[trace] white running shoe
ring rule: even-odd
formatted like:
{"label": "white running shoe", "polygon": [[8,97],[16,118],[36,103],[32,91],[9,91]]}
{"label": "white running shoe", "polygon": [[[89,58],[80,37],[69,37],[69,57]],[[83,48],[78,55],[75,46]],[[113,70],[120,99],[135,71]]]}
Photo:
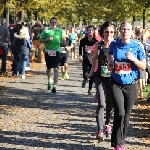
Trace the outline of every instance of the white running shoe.
{"label": "white running shoe", "polygon": [[31,68],[30,67],[26,67],[25,70],[26,71],[31,71]]}
{"label": "white running shoe", "polygon": [[21,75],[21,79],[25,79],[27,77],[25,75]]}

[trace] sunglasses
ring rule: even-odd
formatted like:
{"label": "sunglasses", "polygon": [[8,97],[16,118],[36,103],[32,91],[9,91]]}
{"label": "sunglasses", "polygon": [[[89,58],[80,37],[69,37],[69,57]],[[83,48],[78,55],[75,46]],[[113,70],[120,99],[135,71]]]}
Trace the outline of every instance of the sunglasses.
{"label": "sunglasses", "polygon": [[114,31],[105,31],[103,32],[108,34],[109,33],[112,33],[110,34],[114,33]]}
{"label": "sunglasses", "polygon": [[53,23],[57,23],[55,22],[50,22]]}

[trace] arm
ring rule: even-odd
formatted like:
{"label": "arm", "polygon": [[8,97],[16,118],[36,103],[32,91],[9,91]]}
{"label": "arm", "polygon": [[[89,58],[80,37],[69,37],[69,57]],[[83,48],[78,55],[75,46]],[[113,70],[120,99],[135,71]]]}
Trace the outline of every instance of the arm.
{"label": "arm", "polygon": [[14,37],[16,38],[23,39],[29,39],[29,35],[28,34],[18,35],[16,34],[18,33],[14,33]]}
{"label": "arm", "polygon": [[126,57],[131,61],[139,68],[143,70],[147,69],[146,68],[146,59],[143,59],[139,60],[133,56],[129,51],[127,54],[126,52]]}
{"label": "arm", "polygon": [[43,43],[49,42],[49,41],[53,40],[53,37],[51,36],[47,38],[46,39],[45,33],[45,29],[41,34],[40,38],[40,42]]}
{"label": "arm", "polygon": [[83,60],[82,54],[83,42],[83,38],[80,42],[79,49],[79,61],[82,62]]}
{"label": "arm", "polygon": [[142,59],[142,60],[135,59],[133,62],[137,67],[142,69],[143,70],[147,69],[146,68],[146,59]]}
{"label": "arm", "polygon": [[42,43],[45,43],[50,41],[53,40],[53,37],[51,37],[44,39],[40,39],[41,44]]}
{"label": "arm", "polygon": [[89,78],[93,75],[93,72],[97,64],[98,58],[98,42],[97,42],[94,47],[94,54],[92,63],[92,67],[90,72],[88,76],[86,77]]}
{"label": "arm", "polygon": [[107,66],[109,71],[112,71],[113,69],[113,55],[112,55],[108,53],[107,56],[108,65]]}
{"label": "arm", "polygon": [[90,54],[89,53],[88,58],[92,65],[92,60],[94,55],[94,51],[92,50]]}
{"label": "arm", "polygon": [[80,42],[79,49],[79,56],[82,56],[82,52],[83,44],[83,38]]}
{"label": "arm", "polygon": [[97,42],[94,47],[94,53],[92,65],[91,72],[93,72],[95,68],[97,63],[96,64],[98,57],[98,42]]}
{"label": "arm", "polygon": [[126,55],[127,59],[128,59],[134,63],[137,67],[143,70],[147,69],[146,68],[146,59],[144,58],[146,58],[144,49],[143,45],[140,44],[139,46],[140,46],[138,51],[137,52],[137,58],[134,56],[133,55],[130,51],[126,53]]}

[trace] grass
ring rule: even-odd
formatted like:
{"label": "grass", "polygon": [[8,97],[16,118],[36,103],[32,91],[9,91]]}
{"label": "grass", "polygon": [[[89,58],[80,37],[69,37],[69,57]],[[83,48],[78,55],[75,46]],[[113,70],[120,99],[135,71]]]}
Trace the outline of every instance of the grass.
{"label": "grass", "polygon": [[147,95],[150,91],[150,84],[148,84],[143,92],[145,93],[143,93],[145,98]]}

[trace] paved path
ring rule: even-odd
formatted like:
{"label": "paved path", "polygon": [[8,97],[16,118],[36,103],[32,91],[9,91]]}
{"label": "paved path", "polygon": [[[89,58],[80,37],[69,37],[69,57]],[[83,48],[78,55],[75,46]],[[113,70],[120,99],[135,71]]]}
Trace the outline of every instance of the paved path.
{"label": "paved path", "polygon": [[[69,70],[70,80],[64,81],[59,80],[59,84],[58,89],[59,94],[56,96],[51,95],[46,89],[47,87],[47,79],[45,75],[45,64],[39,70],[34,72],[35,76],[29,76],[26,80],[16,79],[12,79],[5,81],[0,81],[1,86],[6,85],[0,97],[0,150],[111,150],[110,143],[110,138],[106,139],[104,143],[98,144],[95,139],[96,127],[95,117],[96,103],[93,103],[93,97],[87,96],[87,87],[83,89],[81,88],[82,74],[81,67],[76,60],[70,63]],[[134,129],[139,130],[140,126],[135,123],[133,119],[131,119],[131,124],[129,128],[128,135],[129,136],[126,141],[126,149],[131,150],[148,150],[150,145],[144,143],[138,136]]]}

